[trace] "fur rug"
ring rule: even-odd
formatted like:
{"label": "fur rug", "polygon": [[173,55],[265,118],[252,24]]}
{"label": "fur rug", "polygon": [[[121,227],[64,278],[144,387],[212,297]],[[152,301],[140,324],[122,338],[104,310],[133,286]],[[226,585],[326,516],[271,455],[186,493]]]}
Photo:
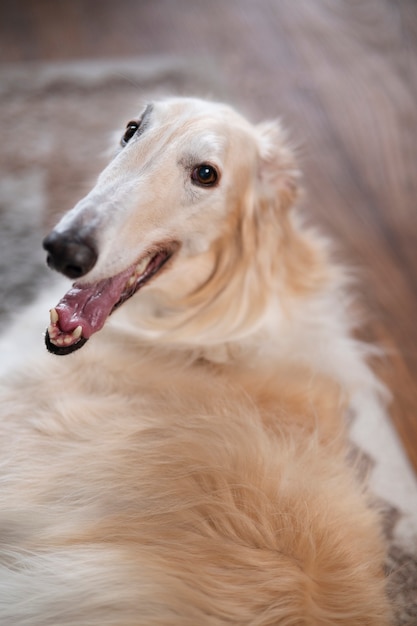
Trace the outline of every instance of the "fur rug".
{"label": "fur rug", "polygon": [[[141,102],[153,97],[169,93],[195,95],[231,100],[226,77],[221,78],[208,63],[203,73],[201,60],[195,64],[164,59],[134,60],[125,61],[61,64],[4,66],[0,72],[0,90],[2,101],[0,115],[3,137],[0,153],[2,176],[0,187],[0,320],[4,329],[17,311],[28,305],[54,278],[46,268],[41,243],[43,235],[59,214],[67,210],[88,190],[90,181],[100,170],[105,162],[108,140],[113,130],[122,128]],[[390,546],[387,564],[392,597],[397,607],[397,626],[411,626],[417,624],[417,483],[388,416],[377,408],[360,403],[351,414],[352,456],[360,460],[358,467],[368,475],[371,488],[384,513],[386,535]],[[6,329],[0,355],[0,371],[8,369],[13,358],[14,346],[8,346]],[[48,320],[48,311],[44,310],[46,324]]]}

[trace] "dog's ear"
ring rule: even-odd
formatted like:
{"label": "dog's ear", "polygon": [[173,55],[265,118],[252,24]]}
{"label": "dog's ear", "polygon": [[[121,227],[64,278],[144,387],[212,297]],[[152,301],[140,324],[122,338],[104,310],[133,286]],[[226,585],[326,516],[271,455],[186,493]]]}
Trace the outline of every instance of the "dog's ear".
{"label": "dog's ear", "polygon": [[286,210],[293,205],[298,195],[299,188],[298,183],[300,175],[296,165],[294,155],[285,132],[278,121],[260,123],[256,128],[258,137],[260,162],[259,167],[259,180],[261,196],[282,210]]}

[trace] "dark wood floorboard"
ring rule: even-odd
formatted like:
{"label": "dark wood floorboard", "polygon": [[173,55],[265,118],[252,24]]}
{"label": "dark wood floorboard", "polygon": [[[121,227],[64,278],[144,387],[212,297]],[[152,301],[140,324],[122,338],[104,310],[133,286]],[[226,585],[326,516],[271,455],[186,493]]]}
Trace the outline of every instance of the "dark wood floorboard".
{"label": "dark wood floorboard", "polygon": [[299,150],[305,177],[307,211],[341,242],[342,256],[355,264],[363,278],[362,296],[369,312],[365,335],[385,348],[388,356],[378,367],[394,394],[392,417],[412,461],[417,469],[417,31],[417,3],[413,0],[147,0],[3,0],[0,9],[0,56],[1,62],[157,55],[162,54],[211,58],[219,71],[230,77],[232,93],[258,118],[281,115],[291,130]]}

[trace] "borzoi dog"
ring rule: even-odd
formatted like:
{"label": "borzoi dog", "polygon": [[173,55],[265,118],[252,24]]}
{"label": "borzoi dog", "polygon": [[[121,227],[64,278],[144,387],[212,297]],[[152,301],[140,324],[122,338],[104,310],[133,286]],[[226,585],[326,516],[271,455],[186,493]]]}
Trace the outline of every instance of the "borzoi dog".
{"label": "borzoi dog", "polygon": [[368,496],[346,459],[345,411],[357,393],[378,394],[379,385],[365,361],[366,348],[352,338],[344,273],[331,260],[326,242],[303,224],[294,208],[298,187],[298,170],[279,123],[253,125],[228,106],[194,99],[171,98],[150,104],[126,128],[118,152],[99,177],[92,191],[70,211],[44,240],[49,266],[75,281],[51,310],[43,358],[6,376],[1,395],[1,502],[0,623],[9,626],[302,626],[382,626],[390,623],[383,572],[384,550],[377,514],[369,507]]}

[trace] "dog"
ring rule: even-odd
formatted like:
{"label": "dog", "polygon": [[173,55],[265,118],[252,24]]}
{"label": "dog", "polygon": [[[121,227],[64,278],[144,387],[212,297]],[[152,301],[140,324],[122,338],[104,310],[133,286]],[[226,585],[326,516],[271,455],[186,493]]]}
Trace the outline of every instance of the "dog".
{"label": "dog", "polygon": [[286,135],[277,121],[254,125],[228,105],[191,98],[168,98],[148,104],[140,115],[128,123],[117,151],[90,193],[65,215],[44,241],[49,266],[75,282],[51,307],[43,356],[4,375],[1,394],[0,623],[12,626],[275,626],[383,626],[391,623],[383,567],[385,552],[378,514],[370,505],[370,498],[347,459],[346,411],[358,393],[380,394],[382,388],[367,363],[368,348],[353,338],[346,272],[333,262],[327,240],[305,224],[295,208],[300,176]]}

